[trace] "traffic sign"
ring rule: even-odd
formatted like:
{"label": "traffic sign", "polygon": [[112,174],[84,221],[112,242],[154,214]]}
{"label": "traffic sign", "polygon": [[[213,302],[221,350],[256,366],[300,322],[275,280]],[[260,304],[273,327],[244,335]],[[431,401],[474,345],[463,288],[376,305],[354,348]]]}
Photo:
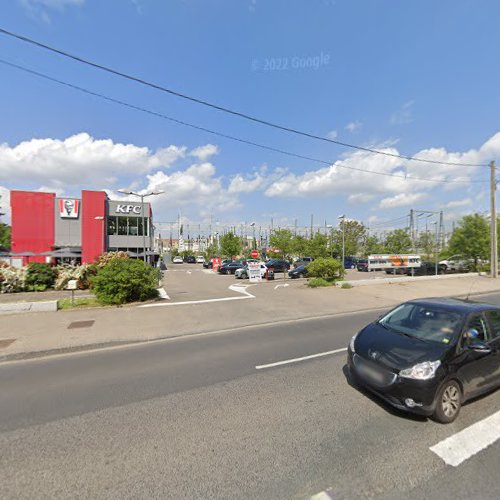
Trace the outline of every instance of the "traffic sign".
{"label": "traffic sign", "polygon": [[252,250],[251,255],[252,258],[258,258],[259,254],[257,250]]}

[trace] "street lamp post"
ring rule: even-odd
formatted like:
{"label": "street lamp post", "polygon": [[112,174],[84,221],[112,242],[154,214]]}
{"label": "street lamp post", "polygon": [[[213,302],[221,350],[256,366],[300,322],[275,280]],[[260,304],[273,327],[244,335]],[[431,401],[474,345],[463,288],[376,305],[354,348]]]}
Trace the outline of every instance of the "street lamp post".
{"label": "street lamp post", "polygon": [[438,275],[438,225],[437,221],[433,221],[431,224],[431,225],[435,225],[435,275]]}
{"label": "street lamp post", "polygon": [[118,192],[129,195],[132,195],[140,197],[141,203],[142,232],[143,246],[143,260],[145,264],[147,260],[146,257],[146,230],[144,208],[144,198],[150,196],[159,195],[165,192],[161,190],[157,191],[152,191],[148,193],[143,194],[134,192],[126,189],[119,189]]}
{"label": "street lamp post", "polygon": [[344,268],[345,264],[345,214],[338,216],[339,221],[340,220],[341,220],[342,230],[342,265]]}

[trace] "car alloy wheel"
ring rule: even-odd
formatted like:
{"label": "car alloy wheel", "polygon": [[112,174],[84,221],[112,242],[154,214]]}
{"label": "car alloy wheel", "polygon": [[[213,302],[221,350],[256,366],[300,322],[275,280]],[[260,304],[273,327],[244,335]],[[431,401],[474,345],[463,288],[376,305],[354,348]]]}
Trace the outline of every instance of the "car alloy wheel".
{"label": "car alloy wheel", "polygon": [[442,423],[449,423],[455,420],[459,413],[461,406],[461,391],[459,385],[454,381],[450,381],[445,383],[439,392],[434,416],[436,420]]}

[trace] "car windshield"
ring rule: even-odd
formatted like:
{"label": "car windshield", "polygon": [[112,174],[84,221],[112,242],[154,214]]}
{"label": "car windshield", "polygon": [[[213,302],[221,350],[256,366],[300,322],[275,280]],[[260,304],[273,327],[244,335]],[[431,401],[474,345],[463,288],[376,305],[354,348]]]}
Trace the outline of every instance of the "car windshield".
{"label": "car windshield", "polygon": [[462,322],[463,316],[459,312],[424,304],[415,304],[407,303],[398,307],[379,320],[379,324],[398,333],[417,338],[426,341],[430,341],[448,344],[452,343]]}

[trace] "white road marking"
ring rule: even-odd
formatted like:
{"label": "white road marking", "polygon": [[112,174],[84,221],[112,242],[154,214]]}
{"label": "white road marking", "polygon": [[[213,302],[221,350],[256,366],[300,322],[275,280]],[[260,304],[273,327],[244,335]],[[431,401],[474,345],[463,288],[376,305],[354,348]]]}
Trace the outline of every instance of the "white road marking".
{"label": "white road marking", "polygon": [[492,415],[472,425],[453,435],[429,448],[436,454],[447,464],[456,467],[466,460],[492,444],[500,438],[500,410]]}
{"label": "white road marking", "polygon": [[290,285],[288,284],[279,284],[274,287],[275,290],[281,287],[287,287]]}
{"label": "white road marking", "polygon": [[167,303],[158,303],[148,304],[137,306],[140,308],[163,307],[170,306],[210,303],[227,301],[240,300],[255,298],[255,296],[246,291],[246,286],[231,285],[228,288],[233,291],[243,294],[243,296],[229,297],[212,299],[208,299],[188,301],[177,302]]}
{"label": "white road marking", "polygon": [[167,293],[163,287],[162,287],[158,289],[159,294],[161,299],[168,300],[170,300],[170,298]]}
{"label": "white road marking", "polygon": [[327,356],[347,351],[347,346],[346,348],[342,348],[306,356],[287,360],[277,362],[264,365],[259,365],[255,367],[258,370],[263,369],[295,363],[311,359]]}
{"label": "white road marking", "polygon": [[207,274],[215,274],[213,270],[209,269],[203,269],[203,272]]}
{"label": "white road marking", "polygon": [[323,491],[311,497],[310,496],[310,500],[335,500],[337,496],[333,496],[326,491]]}
{"label": "white road marking", "polygon": [[186,274],[192,274],[192,271],[186,271]]}

